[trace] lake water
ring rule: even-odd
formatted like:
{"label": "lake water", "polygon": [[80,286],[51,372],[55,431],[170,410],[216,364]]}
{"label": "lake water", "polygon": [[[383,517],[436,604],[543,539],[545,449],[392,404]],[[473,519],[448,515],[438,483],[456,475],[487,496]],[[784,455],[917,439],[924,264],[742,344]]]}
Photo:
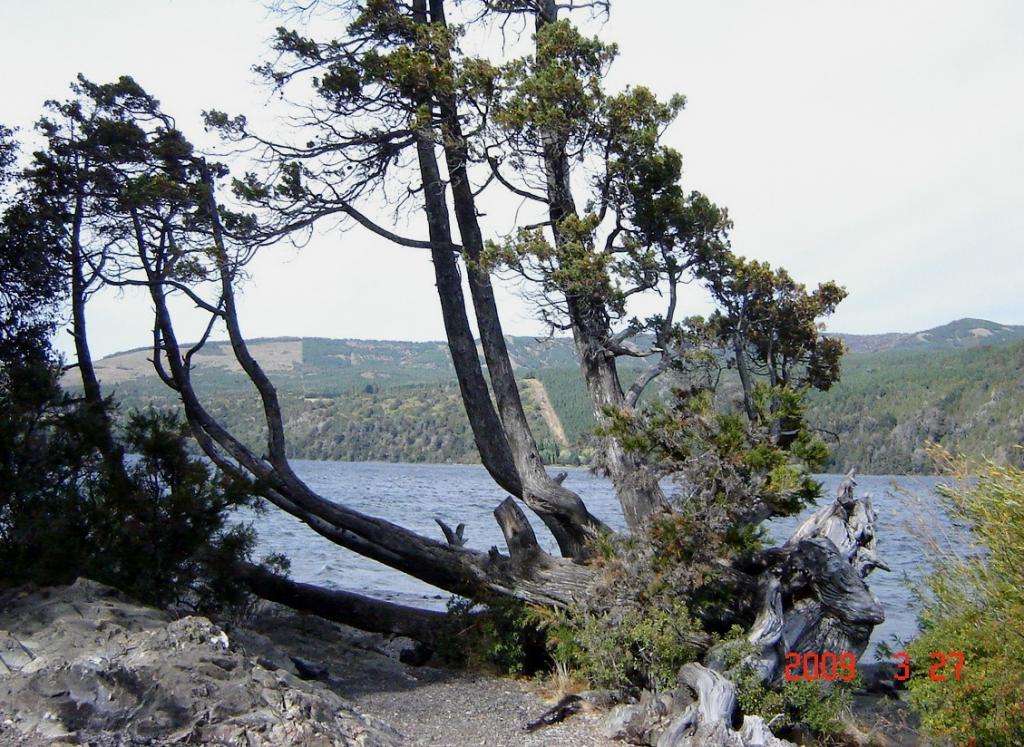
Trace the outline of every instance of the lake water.
{"label": "lake water", "polygon": [[[468,546],[484,550],[494,545],[505,552],[503,538],[491,512],[506,497],[480,465],[401,464],[295,461],[294,470],[318,493],[357,510],[389,520],[434,538],[444,539],[433,518],[437,516],[452,526],[465,522]],[[893,569],[890,573],[876,569],[868,578],[869,585],[885,607],[886,623],[875,628],[871,648],[883,641],[900,650],[897,640],[908,640],[916,631],[914,586],[929,569],[921,549],[920,528],[923,521],[930,531],[955,531],[934,494],[939,477],[860,476],[856,495],[871,494],[879,517],[877,527],[877,554]],[[291,562],[291,577],[298,581],[356,591],[375,597],[416,606],[442,609],[451,595],[331,543],[283,512],[272,508],[263,516],[242,515],[243,520],[252,521],[258,532],[258,558],[275,551],[287,555]],[[610,483],[582,469],[569,469],[566,484],[582,496],[591,512],[616,529],[624,526],[622,514]],[[769,523],[769,531],[782,542],[804,517],[816,509],[810,507],[803,515]],[[556,543],[539,520],[532,521],[540,541],[550,552],[556,552]],[[825,486],[824,502],[834,494],[841,476],[824,475],[817,477]]]}

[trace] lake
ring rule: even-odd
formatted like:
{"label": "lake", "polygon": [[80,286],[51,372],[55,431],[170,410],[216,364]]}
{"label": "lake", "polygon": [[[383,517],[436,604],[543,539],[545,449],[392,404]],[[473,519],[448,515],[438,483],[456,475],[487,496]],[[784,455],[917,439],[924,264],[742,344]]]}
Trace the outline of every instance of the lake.
{"label": "lake", "polygon": [[[433,520],[436,516],[453,526],[465,522],[468,547],[485,550],[495,544],[504,553],[504,540],[491,512],[506,497],[480,465],[459,465],[326,462],[296,460],[292,463],[297,474],[320,494],[362,512],[381,517],[440,540],[444,538]],[[886,608],[886,622],[874,629],[871,649],[883,641],[897,649],[917,632],[913,587],[929,570],[921,549],[920,528],[923,521],[931,531],[955,531],[934,493],[940,477],[860,476],[856,495],[872,494],[877,515],[877,554],[893,569],[890,573],[878,569],[868,577],[869,586]],[[257,558],[278,551],[291,560],[291,577],[298,581],[349,590],[409,605],[443,609],[450,594],[330,543],[284,512],[273,508],[262,517],[244,513],[241,519],[253,522],[259,534]],[[582,468],[569,468],[566,485],[584,497],[590,511],[614,528],[624,528],[622,513],[610,483]],[[800,516],[769,522],[769,532],[781,542],[814,507]],[[530,514],[539,540],[549,552],[556,552],[556,544],[541,522]],[[841,475],[820,475],[825,491],[822,503],[833,496]]]}

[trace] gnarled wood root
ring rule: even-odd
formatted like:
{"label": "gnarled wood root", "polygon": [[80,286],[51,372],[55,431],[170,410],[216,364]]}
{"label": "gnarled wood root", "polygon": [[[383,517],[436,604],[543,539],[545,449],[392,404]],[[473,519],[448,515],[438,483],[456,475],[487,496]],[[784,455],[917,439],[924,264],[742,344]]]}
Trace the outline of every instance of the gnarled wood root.
{"label": "gnarled wood root", "polygon": [[852,469],[840,484],[836,500],[816,512],[801,524],[783,547],[766,551],[761,559],[759,614],[747,638],[758,647],[758,653],[748,660],[765,682],[779,681],[786,652],[829,652],[837,653],[850,652],[859,657],[866,649],[872,629],[885,620],[884,608],[863,580],[875,567],[888,568],[875,554],[875,523],[877,516],[869,496],[853,497],[854,475]]}
{"label": "gnarled wood root", "polygon": [[629,706],[621,706],[611,713],[606,723],[606,735],[653,747],[791,747],[792,743],[776,738],[760,717],[746,716],[737,730],[734,726],[737,705],[736,686],[720,673],[696,663],[683,665],[679,673],[680,689]]}
{"label": "gnarled wood root", "polygon": [[[873,627],[884,620],[884,610],[863,579],[876,567],[886,568],[875,554],[875,514],[870,497],[854,498],[855,483],[852,470],[841,483],[836,500],[815,513],[800,525],[786,544],[757,554],[743,570],[758,578],[756,617],[746,637],[757,649],[744,661],[766,684],[780,681],[786,653],[852,652],[859,657],[866,647]],[[654,747],[748,747],[754,745],[778,746],[792,744],[774,736],[762,718],[748,715],[739,723],[735,687],[724,672],[728,650],[719,646],[708,653],[706,666],[694,663],[684,665],[679,674],[681,689],[614,710],[605,725],[608,736]]]}

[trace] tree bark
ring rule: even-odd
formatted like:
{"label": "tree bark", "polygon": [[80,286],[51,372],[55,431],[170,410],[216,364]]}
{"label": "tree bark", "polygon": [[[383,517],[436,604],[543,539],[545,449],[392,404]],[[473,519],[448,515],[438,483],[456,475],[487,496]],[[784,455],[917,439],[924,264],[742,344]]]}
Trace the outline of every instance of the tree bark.
{"label": "tree bark", "polygon": [[738,330],[733,337],[734,354],[743,392],[743,399],[744,409],[748,419],[753,424],[756,420],[756,413],[753,398],[753,383],[742,335]]}
{"label": "tree bark", "polygon": [[[457,375],[464,404],[482,463],[500,487],[516,496],[523,495],[523,483],[514,461],[507,436],[493,404],[482,370],[474,338],[467,315],[456,255],[453,251],[436,247],[431,250],[436,282],[449,349]],[[417,154],[424,187],[425,211],[432,244],[451,246],[452,241],[444,183],[441,178],[432,141],[425,135],[420,135],[417,144]]]}
{"label": "tree bark", "polygon": [[[589,551],[589,540],[599,531],[607,531],[607,527],[589,512],[579,496],[550,477],[547,473],[525,414],[502,328],[490,276],[479,264],[484,245],[477,215],[476,203],[467,169],[468,155],[455,100],[449,92],[441,91],[437,96],[441,120],[441,140],[452,185],[454,212],[467,257],[466,262],[470,291],[489,377],[512,459],[522,482],[522,490],[516,493],[546,524],[558,543],[563,556],[584,559]],[[444,0],[429,0],[431,22],[446,27]],[[422,7],[423,0],[415,0],[414,9]],[[447,54],[442,53],[442,60],[447,61]],[[424,171],[424,177],[434,176]]]}

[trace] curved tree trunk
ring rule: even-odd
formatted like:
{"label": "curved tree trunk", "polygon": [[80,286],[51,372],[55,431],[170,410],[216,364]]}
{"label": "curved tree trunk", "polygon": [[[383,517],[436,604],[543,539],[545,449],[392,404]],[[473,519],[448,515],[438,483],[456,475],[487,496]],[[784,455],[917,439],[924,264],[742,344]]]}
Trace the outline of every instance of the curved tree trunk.
{"label": "curved tree trunk", "polygon": [[[479,268],[479,263],[484,244],[478,220],[475,201],[467,170],[467,151],[455,103],[450,96],[440,96],[444,150],[452,185],[455,213],[463,243],[466,248],[469,284],[483,349],[495,397],[516,465],[524,482],[523,501],[541,516],[568,557],[583,558],[589,553],[588,543],[597,532],[608,531],[607,526],[589,512],[581,498],[547,473],[525,414],[503,332],[489,274]],[[443,0],[430,0],[432,21],[445,24]]]}
{"label": "curved tree trunk", "polygon": [[[491,399],[466,311],[456,253],[448,249],[431,249],[437,287],[448,344],[464,404],[482,463],[501,488],[517,496],[523,495],[523,485],[505,433]],[[452,245],[452,240],[444,184],[440,175],[432,141],[422,134],[417,141],[417,154],[424,187],[425,209],[431,242],[441,246]]]}
{"label": "curved tree trunk", "polygon": [[[509,491],[522,499],[546,524],[558,543],[563,555],[579,559],[587,557],[589,540],[598,532],[607,530],[606,526],[589,512],[579,496],[548,475],[525,413],[504,336],[489,274],[478,267],[484,244],[477,216],[476,203],[467,170],[468,156],[455,101],[451,95],[443,92],[438,95],[441,124],[441,140],[452,185],[454,211],[467,257],[466,264],[470,291],[484,355],[502,427],[493,431],[503,436],[521,484],[520,489]],[[432,144],[422,138],[418,144],[419,161],[424,184],[433,194],[427,196],[428,222],[433,233],[436,224],[439,238],[447,231],[447,241],[451,243],[447,207]],[[446,26],[443,0],[429,0],[430,23]],[[414,0],[413,9],[419,22],[427,23],[427,0]],[[443,304],[456,305],[453,300],[444,297],[447,292],[439,281],[438,288]],[[460,286],[457,300],[461,315],[465,315]],[[467,399],[467,409],[473,422],[476,413]]]}
{"label": "curved tree trunk", "polygon": [[237,323],[233,286],[234,276],[219,229],[211,182],[208,181],[211,217],[218,258],[221,300],[217,308],[222,308],[235,357],[260,393],[269,434],[266,456],[258,456],[210,416],[192,386],[189,355],[182,352],[167,303],[164,268],[150,260],[152,248],[138,230],[139,258],[146,272],[157,319],[153,361],[162,379],[179,393],[188,422],[202,449],[224,472],[249,483],[251,489],[335,543],[450,592],[470,597],[500,594],[547,606],[567,606],[585,590],[591,578],[592,569],[536,551],[527,562],[501,555],[495,547],[484,553],[430,539],[393,523],[358,512],[320,496],[293,473],[285,455],[283,425],[275,388],[250,353]]}

